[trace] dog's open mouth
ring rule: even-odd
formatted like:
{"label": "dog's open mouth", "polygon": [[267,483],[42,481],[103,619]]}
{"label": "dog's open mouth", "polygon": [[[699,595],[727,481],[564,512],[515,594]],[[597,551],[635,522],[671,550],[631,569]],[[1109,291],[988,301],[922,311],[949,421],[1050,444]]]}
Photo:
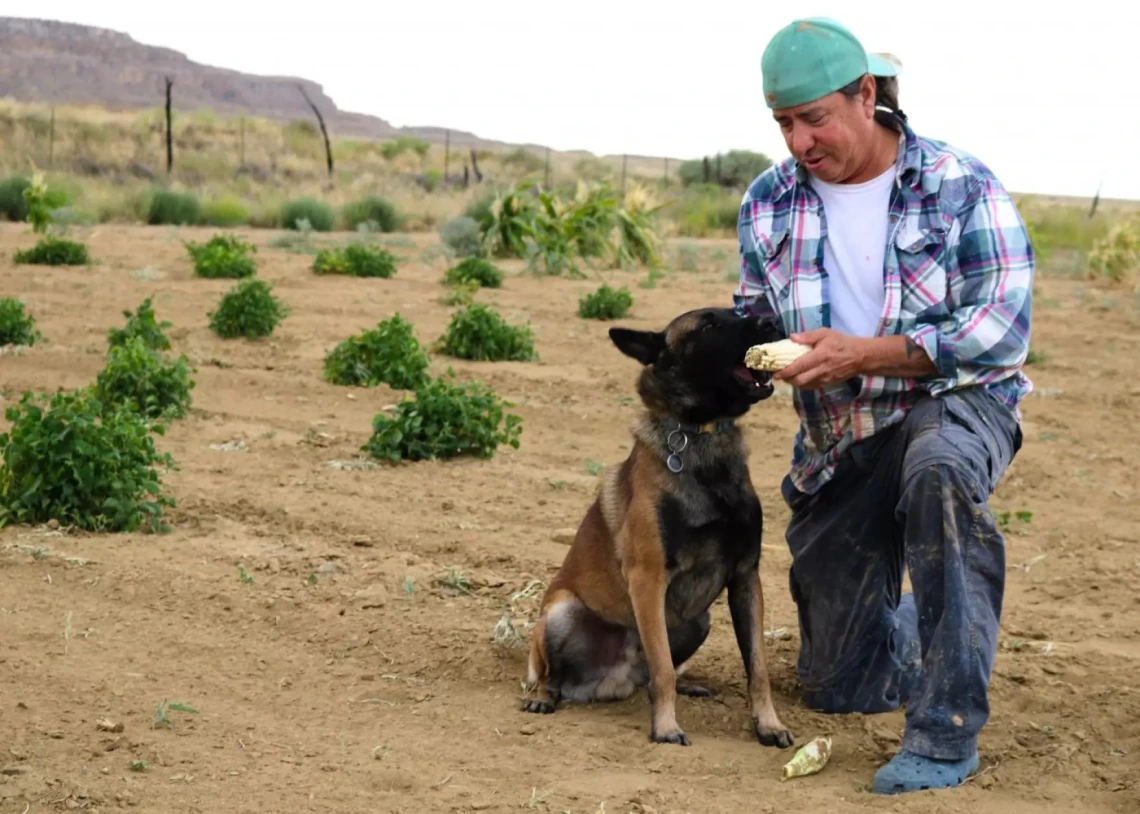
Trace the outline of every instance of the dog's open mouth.
{"label": "dog's open mouth", "polygon": [[753,392],[758,392],[771,383],[771,374],[767,372],[754,370],[742,364],[737,366],[733,370],[733,376],[739,383],[747,389]]}

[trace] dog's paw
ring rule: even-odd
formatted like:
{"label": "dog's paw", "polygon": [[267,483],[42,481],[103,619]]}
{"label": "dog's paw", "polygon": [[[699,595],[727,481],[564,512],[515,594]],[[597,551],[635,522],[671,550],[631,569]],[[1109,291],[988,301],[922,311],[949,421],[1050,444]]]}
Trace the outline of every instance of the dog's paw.
{"label": "dog's paw", "polygon": [[676,692],[680,695],[696,698],[709,698],[715,696],[715,691],[698,685],[678,682],[676,686]]}
{"label": "dog's paw", "polygon": [[555,710],[555,706],[551,701],[544,699],[526,699],[521,706],[521,711],[539,714],[552,714]]}
{"label": "dog's paw", "polygon": [[782,725],[772,726],[762,725],[758,719],[754,718],[753,721],[755,733],[761,745],[770,747],[774,746],[784,750],[791,747],[795,741],[793,733]]}
{"label": "dog's paw", "polygon": [[661,733],[656,732],[652,732],[650,738],[653,743],[671,744],[685,746],[691,745],[687,735],[680,729]]}

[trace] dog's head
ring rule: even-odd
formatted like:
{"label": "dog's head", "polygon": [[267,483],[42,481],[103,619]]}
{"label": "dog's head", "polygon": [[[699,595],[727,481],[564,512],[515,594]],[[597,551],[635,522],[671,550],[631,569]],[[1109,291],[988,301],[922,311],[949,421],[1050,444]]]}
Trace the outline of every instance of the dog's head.
{"label": "dog's head", "polygon": [[665,412],[683,422],[701,423],[722,418],[734,418],[743,415],[754,404],[771,396],[774,391],[770,374],[749,369],[743,363],[745,353],[751,346],[786,338],[775,320],[737,316],[731,308],[704,308],[683,313],[670,322],[663,331],[642,331],[615,327],[609,330],[610,338],[621,352],[637,360],[644,366],[638,384],[638,391],[647,407]]}

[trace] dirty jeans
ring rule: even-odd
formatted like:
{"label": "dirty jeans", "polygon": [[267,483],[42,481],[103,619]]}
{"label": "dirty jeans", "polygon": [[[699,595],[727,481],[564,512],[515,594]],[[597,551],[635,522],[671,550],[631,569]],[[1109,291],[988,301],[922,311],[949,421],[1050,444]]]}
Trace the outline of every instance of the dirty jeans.
{"label": "dirty jeans", "polygon": [[[1020,448],[1023,438],[1015,414],[983,390],[973,388],[919,400],[902,423],[853,446],[842,459],[833,478],[814,494],[801,493],[785,477],[782,494],[793,513],[785,535],[791,551],[790,590],[798,608],[801,648],[797,666],[807,707],[831,713],[892,711],[906,704],[906,726],[901,747],[930,758],[954,760],[970,757],[989,714],[987,690],[997,647],[1005,574],[1004,541],[986,501]],[[901,597],[904,564],[914,592]]]}

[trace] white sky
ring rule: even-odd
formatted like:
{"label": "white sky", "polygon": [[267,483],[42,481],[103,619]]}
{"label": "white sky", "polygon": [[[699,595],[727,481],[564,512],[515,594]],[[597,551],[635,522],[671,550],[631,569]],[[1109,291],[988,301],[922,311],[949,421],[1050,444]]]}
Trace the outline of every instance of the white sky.
{"label": "white sky", "polygon": [[0,0],[0,14],[78,22],[125,31],[141,42],[180,50],[196,61],[253,73],[299,76],[318,82],[341,109],[378,115],[396,125],[439,125],[474,132],[482,137],[617,154],[624,152],[685,158],[735,148],[757,149],[779,160],[788,153],[760,95],[760,56],[771,34],[795,16],[826,15],[846,23],[871,51],[888,50],[901,58],[900,103],[917,131],[970,151],[990,166],[1008,188],[1020,192],[1092,195],[1103,177],[1105,197],[1140,199],[1140,163],[1134,155],[1140,136],[1140,5],[1127,0],[1048,3],[1001,0],[911,3],[827,0],[791,5],[723,0],[668,5],[669,0],[577,0],[563,4],[536,0],[370,0],[366,2],[254,2],[207,0],[172,4],[126,0]]}

